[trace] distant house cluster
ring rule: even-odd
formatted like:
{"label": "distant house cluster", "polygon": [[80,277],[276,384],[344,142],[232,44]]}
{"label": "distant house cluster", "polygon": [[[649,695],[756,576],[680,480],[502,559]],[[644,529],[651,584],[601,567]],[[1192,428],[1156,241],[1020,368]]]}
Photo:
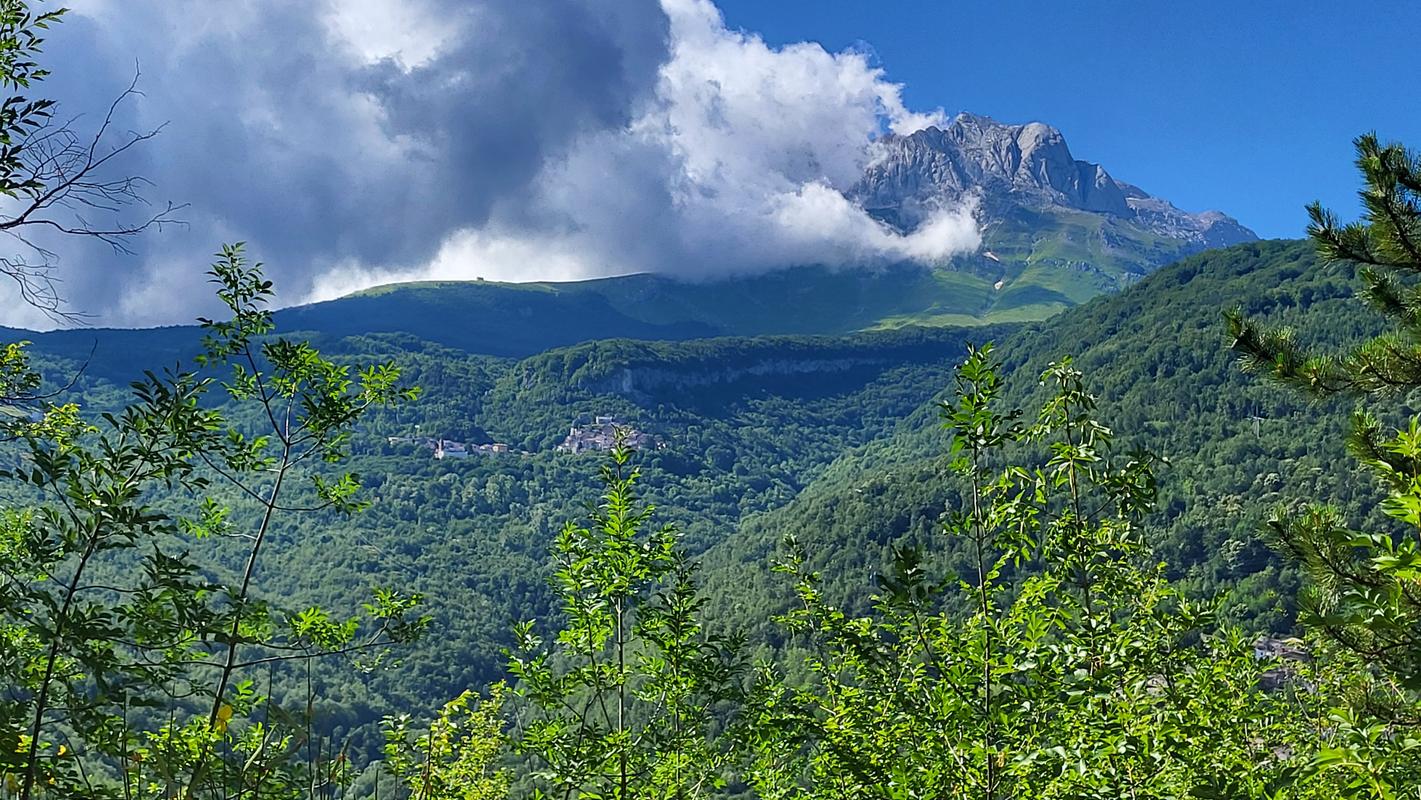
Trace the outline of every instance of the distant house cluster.
{"label": "distant house cluster", "polygon": [[[663,448],[665,444],[654,437],[625,424],[613,416],[596,416],[591,424],[576,424],[571,427],[568,435],[555,449],[560,452],[573,453],[611,450],[620,438],[627,446],[637,449]],[[472,444],[448,439],[415,435],[411,436],[388,436],[387,441],[390,446],[411,445],[431,451],[435,459],[461,459],[476,455],[494,455],[516,453],[527,455],[524,451],[514,449],[505,443]]]}
{"label": "distant house cluster", "polygon": [[390,436],[387,440],[390,445],[413,444],[431,450],[436,459],[450,458],[454,459],[463,458],[477,454],[481,455],[504,454],[513,452],[507,443],[472,444],[440,438]]}
{"label": "distant house cluster", "polygon": [[1299,664],[1312,661],[1312,654],[1299,639],[1266,636],[1256,641],[1253,647],[1254,656],[1257,660],[1274,662],[1276,666],[1263,672],[1259,677],[1260,686],[1266,690],[1272,691],[1283,687],[1299,679]]}
{"label": "distant house cluster", "polygon": [[628,426],[612,416],[596,416],[593,423],[589,425],[573,425],[567,437],[555,449],[561,452],[574,453],[611,450],[617,442],[619,434],[623,443],[635,449],[647,449],[658,445],[654,437]]}
{"label": "distant house cluster", "polygon": [[1273,636],[1265,636],[1255,641],[1253,648],[1255,658],[1262,660],[1274,659],[1284,661],[1304,662],[1312,660],[1312,655],[1301,640],[1294,638],[1288,638]]}

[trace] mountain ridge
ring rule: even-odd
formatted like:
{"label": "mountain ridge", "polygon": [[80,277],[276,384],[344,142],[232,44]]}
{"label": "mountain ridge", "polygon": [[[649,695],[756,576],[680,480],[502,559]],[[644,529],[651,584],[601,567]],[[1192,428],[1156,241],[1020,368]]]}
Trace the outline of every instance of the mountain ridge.
{"label": "mountain ridge", "polygon": [[[980,252],[929,265],[914,263],[833,268],[812,265],[691,282],[667,274],[641,273],[564,282],[425,281],[380,285],[332,300],[280,309],[276,315],[280,329],[338,337],[377,333],[405,334],[448,347],[499,357],[523,357],[554,348],[607,339],[682,341],[722,336],[833,335],[912,325],[955,326],[1035,321],[1127,286],[1166,263],[1216,245],[1256,240],[1255,234],[1221,211],[1191,214],[1114,177],[1100,164],[1075,159],[1060,131],[1041,122],[1011,125],[964,113],[945,126],[881,139],[876,157],[848,193],[885,224],[908,230],[935,207],[977,197],[984,241]],[[156,354],[169,361],[184,353],[184,326],[99,335],[76,331],[44,333],[0,329],[0,339],[43,338],[79,357],[97,340],[126,342],[114,353],[98,353],[129,366],[133,352]]]}
{"label": "mountain ridge", "polygon": [[907,135],[889,135],[876,144],[877,153],[860,180],[848,192],[875,216],[908,231],[917,226],[926,211],[960,202],[977,192],[983,194],[989,216],[1004,202],[1038,209],[1059,206],[1075,210],[1107,214],[1134,221],[1151,232],[1204,247],[1226,246],[1259,239],[1255,233],[1221,211],[1186,212],[1136,186],[1113,178],[1101,164],[1075,158],[1060,130],[1038,120],[1022,124],[1005,124],[986,116],[962,113],[943,127],[932,126]]}
{"label": "mountain ridge", "polygon": [[[1033,310],[1013,319],[1016,308],[1008,304],[992,309],[993,292],[984,278],[953,270],[905,264],[878,269],[842,270],[808,267],[695,284],[647,273],[583,281],[512,284],[479,281],[425,282],[382,286],[329,301],[276,310],[278,330],[336,338],[374,333],[401,333],[463,351],[505,357],[525,357],[551,349],[606,339],[682,341],[723,336],[836,335],[916,324],[971,325],[1039,317]],[[152,363],[126,364],[133,352],[147,351],[169,361],[196,340],[192,325],[147,329],[71,329],[43,332],[0,328],[0,340],[26,339],[63,349],[69,357],[82,360],[96,340],[102,345],[100,355],[142,370]],[[105,342],[122,339],[124,346],[110,353]]]}

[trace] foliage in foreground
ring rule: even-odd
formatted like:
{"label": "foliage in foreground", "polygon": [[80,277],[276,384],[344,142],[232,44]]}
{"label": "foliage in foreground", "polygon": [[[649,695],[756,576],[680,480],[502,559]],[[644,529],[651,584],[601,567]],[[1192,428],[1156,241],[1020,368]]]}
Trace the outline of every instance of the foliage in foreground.
{"label": "foliage in foreground", "polygon": [[[866,798],[929,797],[985,798],[1270,797],[1297,775],[1289,746],[1297,734],[1292,693],[1263,691],[1261,677],[1266,668],[1239,637],[1215,630],[1209,612],[1181,600],[1150,561],[1135,520],[1155,499],[1151,457],[1111,452],[1111,432],[1092,419],[1094,403],[1069,361],[1054,365],[1043,378],[1056,392],[1033,422],[1002,406],[999,368],[986,348],[971,352],[959,371],[957,397],[942,408],[954,442],[955,468],[967,482],[965,507],[947,512],[941,536],[966,542],[976,568],[964,577],[930,575],[922,553],[900,549],[891,574],[881,579],[872,615],[853,618],[823,601],[817,574],[804,571],[802,555],[794,553],[780,569],[795,576],[802,606],[787,622],[812,642],[811,683],[792,689],[771,673],[751,707],[760,713],[749,734],[755,748],[754,781],[761,797]],[[1012,445],[1031,445],[1040,459],[1016,464],[1002,457]]]}
{"label": "foliage in foreground", "polygon": [[[309,716],[273,704],[269,693],[292,665],[342,655],[374,667],[387,647],[410,641],[424,628],[413,596],[378,588],[362,617],[340,618],[321,608],[281,609],[261,595],[261,552],[279,515],[355,512],[358,479],[323,469],[344,459],[350,429],[369,407],[413,399],[390,365],[371,366],[353,376],[304,343],[270,337],[269,284],[235,247],[228,247],[210,273],[233,319],[208,322],[201,370],[148,375],[133,385],[133,403],[92,423],[68,407],[12,418],[6,428],[20,447],[2,477],[27,487],[33,503],[0,509],[0,786],[20,800],[44,797],[226,797],[259,790],[270,795],[326,791],[348,778],[340,747],[313,740]],[[179,510],[154,505],[154,496],[203,496],[216,484],[231,485],[245,500],[230,508],[208,498]],[[217,390],[232,406],[251,405],[266,425],[255,432],[234,425],[208,399]],[[20,349],[5,354],[12,404],[35,387]],[[234,576],[214,570],[214,553],[244,565]]]}
{"label": "foliage in foreground", "polygon": [[504,742],[502,717],[504,692],[502,685],[494,687],[490,698],[480,700],[470,691],[446,704],[423,731],[417,731],[409,715],[388,716],[384,726],[385,744],[380,769],[393,775],[404,791],[408,800],[499,800],[509,795],[509,774],[498,766]]}
{"label": "foliage in foreground", "polygon": [[535,797],[638,798],[690,798],[712,796],[721,788],[730,752],[716,735],[718,713],[738,703],[740,666],[734,642],[703,631],[692,563],[683,555],[674,527],[648,528],[655,509],[638,501],[632,451],[619,443],[602,469],[603,495],[586,526],[567,523],[555,546],[555,585],[563,602],[564,625],[551,640],[542,639],[531,622],[516,627],[517,646],[509,665],[525,710],[515,739],[521,752],[532,758]]}

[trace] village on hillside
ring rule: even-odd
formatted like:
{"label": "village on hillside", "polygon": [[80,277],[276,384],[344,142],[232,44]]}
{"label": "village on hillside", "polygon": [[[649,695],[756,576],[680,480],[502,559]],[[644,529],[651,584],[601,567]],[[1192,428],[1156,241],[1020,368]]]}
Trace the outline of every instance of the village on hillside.
{"label": "village on hillside", "polygon": [[[608,415],[594,416],[592,423],[583,425],[574,424],[563,441],[555,447],[555,451],[574,454],[595,451],[609,451],[615,446],[619,436],[624,443],[636,449],[665,448],[665,443]],[[414,445],[431,451],[436,459],[461,459],[476,455],[495,455],[508,454],[529,455],[529,451],[517,450],[502,442],[474,444],[437,437],[415,436],[388,436],[388,445]]]}
{"label": "village on hillside", "polygon": [[555,449],[560,452],[575,453],[591,451],[609,451],[617,444],[619,434],[623,443],[636,449],[664,448],[664,442],[659,442],[653,437],[619,421],[614,416],[595,416],[592,424],[583,426],[575,425],[571,426],[567,437]]}
{"label": "village on hillside", "polygon": [[432,451],[436,459],[451,458],[455,459],[468,457],[471,455],[526,454],[525,451],[515,450],[505,443],[471,444],[442,438],[389,436],[386,441],[391,445],[403,445],[412,444]]}

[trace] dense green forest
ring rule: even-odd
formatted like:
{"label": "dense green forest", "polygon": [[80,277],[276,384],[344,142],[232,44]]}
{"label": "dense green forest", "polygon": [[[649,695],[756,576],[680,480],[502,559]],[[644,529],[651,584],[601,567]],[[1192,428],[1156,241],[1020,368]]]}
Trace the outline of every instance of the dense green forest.
{"label": "dense green forest", "polygon": [[[1342,343],[1375,331],[1380,322],[1353,303],[1350,270],[1320,265],[1306,242],[1247,244],[1185,260],[1129,289],[1022,330],[909,328],[844,337],[724,338],[677,343],[607,340],[558,349],[517,361],[475,355],[392,334],[324,340],[322,352],[342,363],[393,362],[423,394],[418,402],[369,412],[356,432],[348,469],[363,476],[369,508],[349,520],[318,516],[277,528],[269,553],[296,566],[273,578],[272,590],[305,603],[356,609],[372,575],[392,575],[430,597],[441,635],[403,655],[404,670],[328,690],[346,721],[370,722],[389,704],[415,708],[499,677],[511,620],[552,611],[545,551],[570,512],[595,499],[596,454],[572,455],[555,451],[571,424],[610,414],[666,443],[640,455],[644,491],[705,562],[704,577],[719,626],[756,632],[756,641],[778,639],[771,617],[791,602],[790,586],[767,569],[783,535],[793,532],[811,549],[836,601],[864,604],[874,576],[891,564],[893,546],[932,537],[944,510],[958,500],[936,411],[967,341],[995,341],[1007,375],[1006,398],[1024,408],[1041,401],[1037,375],[1052,361],[1071,353],[1101,399],[1101,416],[1128,443],[1164,456],[1160,509],[1147,519],[1151,543],[1182,588],[1202,598],[1228,590],[1230,617],[1254,631],[1291,632],[1297,579],[1257,534],[1270,502],[1295,486],[1359,509],[1376,491],[1343,466],[1346,406],[1319,407],[1260,384],[1239,370],[1224,344],[1222,310],[1236,303],[1267,319],[1302,320],[1319,340]],[[96,378],[79,360],[49,356],[41,338],[32,355],[54,381],[79,372],[86,388],[70,395],[87,408],[113,407],[124,397],[123,387]],[[421,445],[386,443],[417,431],[462,442],[509,442],[516,452],[440,461]],[[949,570],[961,567],[958,556],[939,552]]]}
{"label": "dense green forest", "polygon": [[[659,343],[610,340],[555,350],[520,361],[473,355],[406,338],[373,335],[328,342],[322,351],[343,363],[392,361],[422,394],[418,402],[370,412],[355,433],[348,469],[363,476],[367,509],[347,521],[331,516],[309,518],[275,529],[269,553],[293,566],[273,576],[272,591],[299,601],[352,609],[362,602],[371,576],[389,576],[438,600],[429,607],[442,634],[403,656],[403,669],[329,687],[329,696],[345,721],[372,722],[388,707],[418,707],[499,677],[511,621],[551,611],[546,550],[567,517],[596,498],[597,454],[572,455],[554,450],[574,423],[610,414],[666,443],[639,458],[648,494],[696,553],[723,541],[747,517],[782,505],[814,481],[838,456],[882,437],[941,390],[968,335],[961,329],[907,329],[841,338],[774,337]],[[516,452],[440,461],[419,444],[389,444],[386,439],[418,432],[460,441],[511,443]],[[88,407],[113,407],[124,395],[123,389],[84,371],[76,398]],[[43,338],[32,349],[36,365],[57,381],[80,370],[84,362],[46,355]]]}
{"label": "dense green forest", "polygon": [[[366,311],[272,310],[273,286],[241,245],[223,245],[208,273],[227,314],[189,328],[5,333],[0,340],[0,798],[712,798],[1401,798],[1421,795],[1421,425],[1411,404],[1421,376],[1421,157],[1366,135],[1356,141],[1366,215],[1350,225],[1315,205],[1308,241],[1251,243],[1193,256],[1043,321],[992,325],[955,270],[864,274],[791,271],[711,293],[637,276],[602,286],[408,287],[348,299]],[[65,187],[25,150],[53,113],[47,100],[30,100],[45,30],[63,16],[2,0],[3,83],[14,95],[0,115],[0,193],[41,206]],[[926,328],[894,313],[903,295],[975,302],[973,314],[933,313]],[[810,276],[815,287],[791,313],[759,292]],[[478,303],[514,314],[449,325]],[[548,319],[584,315],[553,331]]]}
{"label": "dense green forest", "polygon": [[[771,337],[651,343],[622,340],[592,342],[516,360],[467,353],[403,336],[320,337],[325,355],[346,364],[391,362],[422,394],[415,402],[370,409],[354,429],[345,468],[361,476],[365,508],[349,518],[333,509],[279,521],[271,528],[262,592],[285,608],[322,607],[355,614],[375,583],[390,583],[421,596],[431,635],[400,647],[391,664],[364,673],[340,658],[311,663],[314,726],[323,736],[367,754],[379,751],[378,720],[391,711],[435,708],[442,700],[503,678],[515,620],[562,618],[548,553],[563,524],[598,497],[594,477],[602,456],[555,451],[569,425],[609,414],[665,443],[634,456],[642,492],[681,533],[676,546],[700,560],[707,631],[745,635],[739,651],[789,663],[803,655],[803,642],[774,618],[795,608],[795,582],[770,569],[792,533],[819,579],[819,598],[854,614],[869,613],[876,587],[906,544],[921,547],[933,572],[970,574],[970,553],[958,543],[939,541],[943,514],[964,501],[938,415],[967,342],[995,339],[1005,405],[1040,406],[1050,390],[1035,379],[1049,364],[1071,353],[1122,448],[1143,447],[1161,455],[1159,503],[1142,518],[1142,536],[1183,598],[1223,598],[1222,617],[1250,632],[1296,633],[1297,568],[1275,554],[1260,532],[1273,502],[1299,495],[1330,498],[1360,522],[1376,504],[1381,489],[1358,475],[1344,454],[1347,403],[1315,402],[1279,391],[1242,372],[1228,349],[1222,311],[1237,305],[1256,318],[1303,325],[1312,342],[1343,346],[1379,331],[1383,317],[1361,310],[1353,297],[1354,269],[1318,261],[1309,242],[1247,244],[1181,261],[1127,290],[1020,329],[907,329],[843,337]],[[27,352],[51,383],[80,375],[62,399],[93,409],[119,409],[128,392],[64,350],[47,353],[42,339]],[[463,442],[511,442],[511,452],[438,460],[422,444],[387,442],[419,432]],[[241,552],[217,547],[205,557],[217,575],[236,575]],[[273,697],[300,708],[306,679],[293,672]],[[229,400],[228,417],[240,430],[257,431],[261,416]],[[1009,566],[1003,578],[1008,597],[1043,563]],[[245,514],[241,491],[211,486],[202,493]],[[154,500],[178,514],[198,496],[164,490]],[[1011,458],[1039,465],[1025,445],[1007,445]],[[28,493],[13,484],[5,491],[14,503]]]}
{"label": "dense green forest", "polygon": [[[1343,400],[1322,403],[1276,391],[1240,370],[1228,348],[1222,311],[1236,306],[1280,324],[1300,324],[1310,339],[1340,346],[1380,331],[1381,317],[1354,302],[1354,270],[1345,264],[1320,264],[1309,242],[1250,243],[1195,256],[1156,272],[1131,288],[996,339],[1008,376],[1005,396],[1024,408],[1040,403],[1045,390],[1035,379],[1051,362],[1071,355],[1100,399],[1101,420],[1119,432],[1122,441],[1162,456],[1160,508],[1146,520],[1152,544],[1182,588],[1204,598],[1227,591],[1230,615],[1253,630],[1290,631],[1297,585],[1292,569],[1279,561],[1258,533],[1272,503],[1297,494],[1330,498],[1356,515],[1375,505],[1377,488],[1360,479],[1344,454],[1349,407]],[[720,591],[754,581],[765,589],[750,596],[765,601],[775,596],[774,583],[760,568],[785,532],[796,532],[815,550],[815,565],[831,576],[836,599],[848,603],[890,559],[891,548],[901,540],[921,541],[934,535],[943,511],[957,502],[935,406],[927,403],[899,424],[890,436],[836,459],[824,474],[783,507],[746,520],[735,534],[707,554],[707,581],[718,590],[710,594],[746,603],[745,592]],[[756,624],[769,608],[749,606],[737,624]]]}

